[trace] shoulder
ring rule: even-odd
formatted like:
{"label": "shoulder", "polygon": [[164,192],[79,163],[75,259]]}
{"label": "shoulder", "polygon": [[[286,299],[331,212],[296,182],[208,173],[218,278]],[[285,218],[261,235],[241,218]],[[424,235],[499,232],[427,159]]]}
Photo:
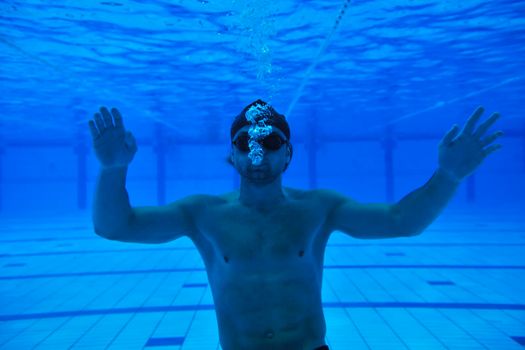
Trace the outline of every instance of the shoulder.
{"label": "shoulder", "polygon": [[286,188],[287,192],[292,196],[298,198],[310,199],[315,200],[330,202],[335,202],[342,201],[349,198],[334,190],[326,189],[304,190],[293,189],[291,188]]}
{"label": "shoulder", "polygon": [[347,203],[354,200],[334,190],[326,189],[304,190],[295,189],[291,188],[286,188],[288,195],[293,199],[310,201],[329,210],[333,209],[344,203]]}
{"label": "shoulder", "polygon": [[212,205],[224,203],[227,201],[223,196],[219,195],[197,194],[193,194],[195,195],[190,195],[182,198],[170,204],[173,207],[180,207],[183,209],[188,210],[192,212],[196,212],[205,207]]}

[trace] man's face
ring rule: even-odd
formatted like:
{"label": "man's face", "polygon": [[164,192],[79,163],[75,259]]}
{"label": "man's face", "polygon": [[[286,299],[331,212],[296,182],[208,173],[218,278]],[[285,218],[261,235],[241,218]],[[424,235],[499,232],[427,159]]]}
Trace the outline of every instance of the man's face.
{"label": "man's face", "polygon": [[[241,176],[252,182],[260,184],[270,183],[272,182],[281,175],[286,165],[290,160],[290,152],[288,147],[284,144],[277,150],[271,150],[264,148],[264,156],[260,165],[253,165],[251,160],[248,156],[248,152],[242,151],[236,146],[232,144],[231,153],[231,159],[235,167]],[[243,133],[247,133],[250,127],[248,126],[243,126],[235,135],[232,141],[235,141]],[[278,128],[273,128],[273,133],[277,133],[282,139],[286,140],[286,136]]]}

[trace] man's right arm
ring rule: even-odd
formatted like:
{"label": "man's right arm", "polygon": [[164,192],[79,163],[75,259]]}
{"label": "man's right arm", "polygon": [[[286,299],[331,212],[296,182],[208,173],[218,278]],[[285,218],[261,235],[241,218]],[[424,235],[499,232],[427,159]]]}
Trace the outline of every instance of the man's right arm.
{"label": "man's right arm", "polygon": [[95,154],[101,165],[101,168],[95,192],[92,217],[95,231],[99,236],[112,240],[142,243],[159,243],[168,242],[186,235],[192,238],[195,230],[191,214],[197,209],[200,196],[187,197],[165,206],[131,208],[128,195],[125,187],[128,166],[133,159],[138,148],[134,137],[131,132],[126,131],[121,114],[115,107],[109,110],[105,107],[101,107],[99,113],[94,113],[94,119],[88,122],[92,137]]}
{"label": "man's right arm", "polygon": [[127,167],[115,167],[113,168],[102,168],[100,172],[94,198],[93,209],[93,222],[95,231],[98,235],[107,239],[126,242],[145,243],[162,243],[171,241],[184,236],[191,237],[195,229],[191,215],[190,210],[195,203],[195,196],[187,197],[165,206],[140,207],[132,208],[129,201],[129,197],[125,187],[127,171]]}

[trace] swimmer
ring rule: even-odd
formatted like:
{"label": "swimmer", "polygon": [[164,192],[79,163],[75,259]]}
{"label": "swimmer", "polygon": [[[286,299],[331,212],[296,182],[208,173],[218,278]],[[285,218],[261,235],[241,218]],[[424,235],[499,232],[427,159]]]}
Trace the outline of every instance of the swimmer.
{"label": "swimmer", "polygon": [[[476,128],[484,110],[481,106],[471,116],[462,130],[456,125],[444,136],[439,145],[438,168],[426,183],[395,203],[361,203],[330,189],[304,190],[282,186],[282,175],[290,164],[293,153],[290,130],[286,118],[265,102],[258,100],[249,105],[236,117],[231,126],[231,145],[229,161],[240,175],[240,189],[221,195],[197,194],[182,198],[164,206],[131,207],[126,187],[127,170],[137,151],[136,139],[125,129],[122,117],[117,109],[101,108],[89,122],[95,152],[101,166],[94,197],[93,220],[95,234],[114,241],[156,244],[170,242],[185,236],[194,243],[204,262],[216,310],[220,343],[223,350],[251,349],[298,350],[328,349],[325,338],[326,328],[321,297],[324,252],[331,233],[338,231],[358,239],[377,239],[415,236],[421,234],[438,216],[453,196],[462,180],[473,172],[487,156],[502,146],[492,143],[503,133],[499,131],[487,136],[487,131],[500,116],[496,112]],[[259,117],[263,118],[265,127],[271,126],[271,132],[249,136]],[[261,162],[255,162],[250,157],[250,138],[262,148]],[[250,121],[245,116],[255,111],[255,118]]]}

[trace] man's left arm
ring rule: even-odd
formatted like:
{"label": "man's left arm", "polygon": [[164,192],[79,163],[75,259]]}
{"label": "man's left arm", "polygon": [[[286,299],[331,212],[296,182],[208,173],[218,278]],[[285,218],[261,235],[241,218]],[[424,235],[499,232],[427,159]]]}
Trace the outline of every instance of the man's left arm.
{"label": "man's left arm", "polygon": [[479,107],[468,120],[460,134],[459,128],[456,124],[445,136],[439,144],[439,164],[438,168],[430,180],[423,186],[408,194],[398,202],[393,204],[373,203],[359,203],[354,200],[330,191],[321,191],[322,195],[329,199],[331,209],[326,221],[328,232],[339,231],[347,234],[355,238],[367,239],[390,238],[412,236],[419,234],[435,220],[453,196],[462,180],[476,169],[488,155],[500,148],[500,144],[490,145],[496,138],[502,135],[503,131],[498,131],[488,136],[484,136],[488,129],[499,117],[498,113],[493,114],[475,130],[475,126],[483,112],[483,108]]}
{"label": "man's left arm", "polygon": [[453,196],[461,181],[475,170],[487,156],[503,146],[497,144],[489,146],[496,138],[504,134],[500,130],[488,136],[484,136],[488,129],[499,117],[499,113],[494,113],[475,130],[475,125],[483,113],[483,107],[479,107],[468,120],[463,130],[458,134],[459,128],[456,124],[445,136],[439,145],[439,167],[429,181],[423,186],[410,193],[393,206],[393,212],[397,217],[401,232],[411,232],[415,235],[419,234],[435,220]]}
{"label": "man's left arm", "polygon": [[442,169],[438,168],[430,179],[426,184],[410,193],[394,205],[393,212],[399,217],[400,232],[410,232],[415,235],[420,233],[436,219],[454,195],[461,182],[457,179],[452,177]]}

